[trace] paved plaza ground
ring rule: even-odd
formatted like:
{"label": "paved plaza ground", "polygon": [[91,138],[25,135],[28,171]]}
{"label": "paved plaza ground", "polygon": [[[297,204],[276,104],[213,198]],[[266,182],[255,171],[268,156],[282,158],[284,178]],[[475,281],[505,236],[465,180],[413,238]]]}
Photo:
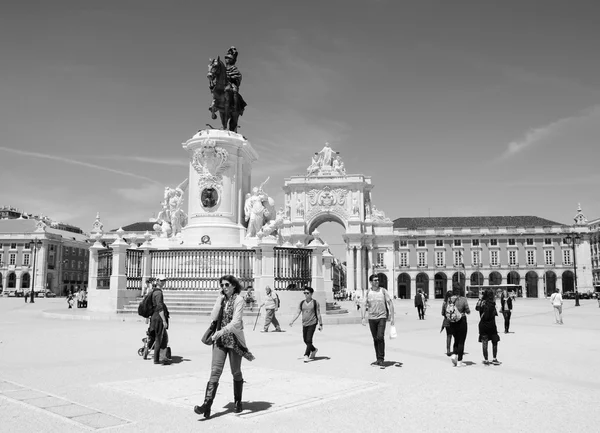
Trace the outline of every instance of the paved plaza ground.
{"label": "paved plaza ground", "polygon": [[[433,300],[425,321],[419,321],[411,301],[396,301],[397,340],[386,340],[386,360],[396,362],[383,370],[369,366],[375,356],[369,330],[359,324],[329,325],[314,337],[319,351],[316,361],[304,364],[302,358],[301,326],[288,327],[290,316],[282,317],[285,333],[263,333],[246,326],[246,339],[257,360],[243,363],[245,411],[240,415],[232,414],[232,378],[227,364],[213,408],[214,417],[206,421],[192,412],[194,404],[201,403],[210,367],[210,349],[199,341],[209,319],[195,323],[173,320],[169,334],[175,363],[166,367],[144,360],[137,354],[146,326],[138,321],[101,320],[101,315],[81,315],[80,320],[60,320],[58,312],[67,312],[65,299],[38,299],[35,304],[25,304],[21,298],[0,298],[0,432],[79,432],[83,431],[152,432],[240,431],[249,432],[375,432],[384,430],[397,432],[597,432],[600,389],[600,309],[596,300],[583,300],[581,307],[573,307],[573,301],[565,301],[564,326],[556,325],[549,300],[518,300],[515,304],[511,334],[501,334],[498,357],[502,366],[484,366],[476,326],[478,322],[472,299],[465,359],[472,365],[455,369],[445,354],[445,334],[440,334],[441,303]],[[496,322],[502,330],[502,317]]]}

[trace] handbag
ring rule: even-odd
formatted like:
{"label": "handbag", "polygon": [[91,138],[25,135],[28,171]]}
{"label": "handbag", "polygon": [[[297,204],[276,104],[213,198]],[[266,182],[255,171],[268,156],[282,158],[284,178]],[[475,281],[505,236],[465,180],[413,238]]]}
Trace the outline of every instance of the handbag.
{"label": "handbag", "polygon": [[394,339],[397,338],[397,331],[395,326],[393,325],[391,326],[390,327],[390,339]]}
{"label": "handbag", "polygon": [[221,303],[221,307],[216,321],[212,321],[208,328],[202,336],[201,341],[206,345],[212,346],[214,342],[212,338],[215,333],[217,329],[217,325],[221,322],[223,314],[223,310],[225,302],[225,298],[224,296]]}
{"label": "handbag", "polygon": [[212,345],[213,343],[212,337],[216,331],[217,323],[217,321],[212,321],[208,328],[203,335],[201,339],[202,342],[207,345]]}

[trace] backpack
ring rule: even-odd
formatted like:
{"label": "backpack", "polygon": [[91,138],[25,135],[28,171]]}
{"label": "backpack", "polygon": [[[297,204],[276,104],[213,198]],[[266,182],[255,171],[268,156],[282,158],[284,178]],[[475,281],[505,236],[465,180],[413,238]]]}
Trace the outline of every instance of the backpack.
{"label": "backpack", "polygon": [[280,308],[281,306],[280,298],[279,297],[277,293],[275,293],[276,299],[277,308]]}
{"label": "backpack", "polygon": [[154,308],[153,309],[152,293],[154,292],[152,292],[148,294],[140,301],[138,308],[138,314],[144,318],[148,318],[152,316]]}
{"label": "backpack", "polygon": [[[313,299],[313,306],[315,314],[316,317],[317,315],[317,301]],[[300,303],[299,308],[300,312],[302,309],[302,304],[307,301],[303,300]]]}
{"label": "backpack", "polygon": [[451,323],[455,323],[461,320],[463,316],[463,313],[459,312],[455,304],[456,301],[452,302],[450,297],[447,303],[445,309],[445,316]]}

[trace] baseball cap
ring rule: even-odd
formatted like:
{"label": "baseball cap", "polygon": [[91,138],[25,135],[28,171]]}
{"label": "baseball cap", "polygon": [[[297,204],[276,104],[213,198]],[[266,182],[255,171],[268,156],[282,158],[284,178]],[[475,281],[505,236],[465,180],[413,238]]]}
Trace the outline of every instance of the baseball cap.
{"label": "baseball cap", "polygon": [[167,280],[166,276],[163,274],[159,274],[156,279],[159,281],[163,281]]}

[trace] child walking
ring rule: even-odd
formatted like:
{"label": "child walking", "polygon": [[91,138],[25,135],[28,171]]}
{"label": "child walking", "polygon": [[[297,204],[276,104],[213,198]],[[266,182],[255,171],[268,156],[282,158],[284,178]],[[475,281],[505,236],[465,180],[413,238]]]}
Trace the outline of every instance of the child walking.
{"label": "child walking", "polygon": [[320,307],[318,302],[312,298],[314,291],[314,289],[310,287],[305,287],[303,292],[305,299],[299,305],[297,313],[293,320],[290,323],[290,328],[302,313],[303,336],[303,340],[306,345],[306,349],[304,355],[304,363],[314,359],[318,350],[313,344],[313,338],[317,325],[319,326],[319,331],[321,331],[323,327],[322,318],[320,312]]}

